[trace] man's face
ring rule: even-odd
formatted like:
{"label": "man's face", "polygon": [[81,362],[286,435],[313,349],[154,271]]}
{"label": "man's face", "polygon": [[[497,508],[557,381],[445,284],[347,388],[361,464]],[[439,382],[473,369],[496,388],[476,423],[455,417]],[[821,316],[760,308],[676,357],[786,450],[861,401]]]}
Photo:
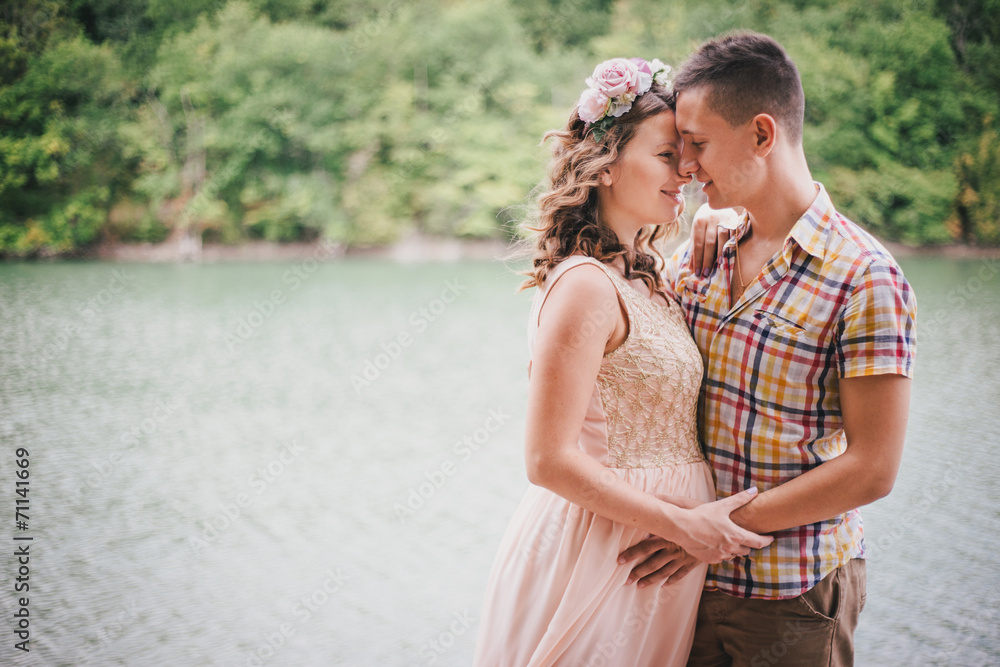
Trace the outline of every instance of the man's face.
{"label": "man's face", "polygon": [[733,127],[721,116],[710,108],[708,101],[709,90],[705,87],[682,91],[678,97],[676,115],[677,129],[684,142],[679,171],[684,176],[693,176],[702,184],[710,206],[717,209],[734,206],[742,206],[756,186],[755,177],[759,176],[758,165],[753,164],[755,156],[753,147],[756,142],[751,126],[753,121],[741,126]]}

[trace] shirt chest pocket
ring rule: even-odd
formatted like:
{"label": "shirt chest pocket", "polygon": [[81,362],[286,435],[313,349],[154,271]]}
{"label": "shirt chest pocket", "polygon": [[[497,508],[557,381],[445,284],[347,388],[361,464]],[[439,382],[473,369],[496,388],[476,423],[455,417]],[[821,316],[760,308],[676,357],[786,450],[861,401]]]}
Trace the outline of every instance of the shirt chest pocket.
{"label": "shirt chest pocket", "polygon": [[796,317],[795,313],[762,309],[753,312],[752,338],[758,345],[762,363],[768,368],[767,374],[780,383],[810,385],[815,386],[821,374],[828,370],[832,357],[832,349],[827,332],[816,328]]}

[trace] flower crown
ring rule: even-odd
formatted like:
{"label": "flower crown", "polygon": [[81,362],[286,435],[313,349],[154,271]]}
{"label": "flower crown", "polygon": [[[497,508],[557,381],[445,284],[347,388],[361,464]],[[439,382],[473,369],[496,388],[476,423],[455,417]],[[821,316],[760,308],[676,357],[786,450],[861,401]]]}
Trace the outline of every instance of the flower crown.
{"label": "flower crown", "polygon": [[657,59],[648,62],[641,58],[614,58],[598,65],[590,78],[586,79],[587,89],[582,93],[578,105],[578,116],[586,123],[587,131],[593,132],[594,140],[599,142],[616,119],[631,109],[634,100],[649,90],[654,82],[670,90],[673,86],[668,76],[671,71],[670,67]]}

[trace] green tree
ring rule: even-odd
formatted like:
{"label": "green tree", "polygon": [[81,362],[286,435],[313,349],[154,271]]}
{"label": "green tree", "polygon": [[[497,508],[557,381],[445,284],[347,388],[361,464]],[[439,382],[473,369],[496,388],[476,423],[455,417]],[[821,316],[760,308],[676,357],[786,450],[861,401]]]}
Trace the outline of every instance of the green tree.
{"label": "green tree", "polygon": [[0,250],[20,255],[63,253],[95,240],[105,223],[110,203],[128,180],[129,164],[122,159],[117,127],[128,116],[127,89],[122,84],[119,62],[111,49],[90,44],[73,22],[63,20],[55,3],[38,2],[21,5],[19,14],[7,13],[0,31],[4,36],[3,80],[0,84]]}
{"label": "green tree", "polygon": [[846,214],[886,238],[913,243],[965,242],[998,245],[1000,77],[1000,0],[769,0],[681,2],[677,0],[488,0],[474,3],[433,0],[25,0],[0,5],[0,253],[18,255],[63,253],[102,239],[157,241],[169,236],[237,243],[247,239],[298,240],[320,236],[360,245],[389,242],[411,231],[450,236],[501,236],[542,174],[546,152],[537,146],[543,131],[563,124],[595,62],[612,56],[658,57],[677,66],[705,39],[736,28],[758,29],[781,40],[800,67],[807,100],[804,142],[810,165]]}

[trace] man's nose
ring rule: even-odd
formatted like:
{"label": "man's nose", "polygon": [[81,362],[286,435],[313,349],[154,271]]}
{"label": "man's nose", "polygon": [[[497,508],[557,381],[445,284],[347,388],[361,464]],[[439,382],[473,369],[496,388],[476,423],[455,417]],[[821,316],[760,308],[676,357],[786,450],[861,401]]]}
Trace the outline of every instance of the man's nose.
{"label": "man's nose", "polygon": [[700,166],[688,147],[685,147],[682,153],[678,168],[679,174],[683,177],[692,177],[699,170]]}

